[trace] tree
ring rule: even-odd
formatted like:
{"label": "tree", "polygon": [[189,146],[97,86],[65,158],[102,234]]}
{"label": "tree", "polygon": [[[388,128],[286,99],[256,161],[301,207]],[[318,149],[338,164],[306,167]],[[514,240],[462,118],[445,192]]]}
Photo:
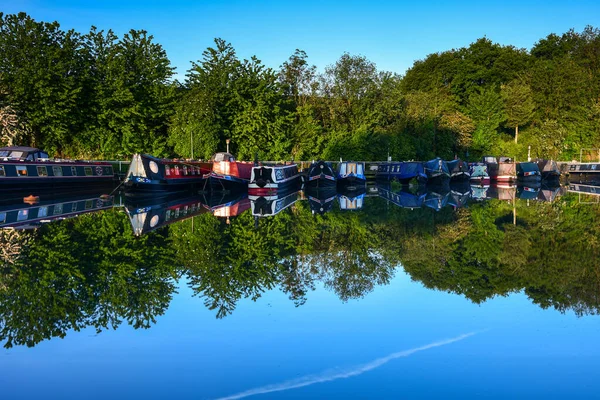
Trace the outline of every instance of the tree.
{"label": "tree", "polygon": [[501,94],[504,104],[504,108],[506,116],[506,124],[507,126],[515,129],[515,143],[518,143],[519,126],[525,125],[530,122],[534,114],[535,106],[531,89],[529,86],[521,81],[514,80],[507,84],[501,86]]}

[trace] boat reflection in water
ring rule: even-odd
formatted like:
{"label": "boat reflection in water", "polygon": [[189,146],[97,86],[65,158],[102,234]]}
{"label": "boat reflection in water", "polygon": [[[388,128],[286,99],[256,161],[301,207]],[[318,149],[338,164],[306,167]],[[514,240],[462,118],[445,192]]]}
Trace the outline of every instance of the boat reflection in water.
{"label": "boat reflection in water", "polygon": [[160,197],[147,199],[143,202],[135,201],[129,198],[125,201],[125,209],[130,221],[135,236],[140,236],[150,232],[174,222],[182,220],[204,213],[209,212],[202,203],[203,197],[198,195],[179,195],[179,196],[168,198]]}
{"label": "boat reflection in water", "polygon": [[64,195],[56,194],[47,197],[39,196],[32,196],[17,202],[8,203],[6,202],[0,202],[0,229],[6,228],[23,229],[32,229],[37,228],[45,223],[75,217],[84,214],[111,208],[113,207],[114,197],[103,193],[92,193],[87,192],[80,194],[71,193]]}
{"label": "boat reflection in water", "polygon": [[204,207],[215,216],[221,218],[226,218],[228,223],[230,217],[235,217],[250,209],[250,202],[247,193],[231,192],[223,192],[219,195],[218,191],[216,194],[208,195],[204,196],[203,201]]}
{"label": "boat reflection in water", "polygon": [[307,187],[305,190],[305,195],[309,202],[310,207],[312,214],[323,214],[331,210],[333,206],[335,200],[337,196],[337,193],[335,189],[327,188],[316,188]]}
{"label": "boat reflection in water", "polygon": [[345,190],[338,194],[338,199],[340,206],[340,210],[358,210],[363,208],[364,200],[367,192],[366,185],[362,187],[358,187],[354,190]]}
{"label": "boat reflection in water", "polygon": [[291,193],[269,196],[255,196],[251,195],[249,196],[251,211],[253,216],[259,217],[272,216],[277,214],[297,202],[301,197],[301,191],[298,190]]}

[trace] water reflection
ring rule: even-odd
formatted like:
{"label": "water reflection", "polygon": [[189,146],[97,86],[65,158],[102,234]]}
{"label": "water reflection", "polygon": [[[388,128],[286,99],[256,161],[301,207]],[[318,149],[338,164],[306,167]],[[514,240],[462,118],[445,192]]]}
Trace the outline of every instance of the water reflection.
{"label": "water reflection", "polygon": [[[458,186],[434,188],[373,186],[357,193],[337,193],[333,191],[299,191],[276,197],[188,195],[145,202],[126,201],[123,206],[112,198],[98,196],[42,201],[37,205],[2,206],[6,215],[24,210],[48,220],[59,204],[76,204],[77,218],[60,219],[29,230],[0,230],[2,261],[0,273],[0,338],[6,347],[17,345],[35,346],[38,342],[91,326],[98,330],[117,327],[124,322],[138,328],[148,328],[166,311],[181,278],[219,319],[233,313],[241,298],[258,299],[267,289],[280,288],[298,307],[310,300],[310,294],[319,282],[343,301],[360,298],[391,281],[399,266],[427,288],[454,293],[479,304],[495,296],[524,291],[534,304],[563,311],[572,310],[579,315],[599,313],[600,271],[597,261],[600,251],[599,206],[582,202],[579,193],[598,193],[586,186],[572,186],[572,195],[560,187]],[[45,215],[38,207],[48,207]]]}

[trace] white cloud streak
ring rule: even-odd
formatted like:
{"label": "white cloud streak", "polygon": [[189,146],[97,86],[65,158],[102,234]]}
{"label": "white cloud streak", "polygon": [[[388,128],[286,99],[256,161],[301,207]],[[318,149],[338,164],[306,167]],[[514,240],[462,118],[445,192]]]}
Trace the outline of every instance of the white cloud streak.
{"label": "white cloud streak", "polygon": [[418,352],[446,345],[460,341],[474,335],[479,332],[471,332],[452,338],[438,341],[419,347],[394,353],[361,365],[345,370],[328,370],[316,375],[308,375],[298,378],[280,383],[267,385],[217,399],[215,400],[234,400],[256,395],[288,390],[308,386],[319,383],[348,378],[359,375],[377,368],[395,359],[406,357]]}

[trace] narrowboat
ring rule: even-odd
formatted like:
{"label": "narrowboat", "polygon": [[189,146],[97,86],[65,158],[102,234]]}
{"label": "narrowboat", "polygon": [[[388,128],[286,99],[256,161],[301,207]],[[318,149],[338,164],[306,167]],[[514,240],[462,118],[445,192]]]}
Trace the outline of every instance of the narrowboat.
{"label": "narrowboat", "polygon": [[481,163],[470,163],[469,180],[474,183],[481,185],[490,185],[490,177],[488,173],[487,166],[485,163],[481,162]]}
{"label": "narrowboat", "polygon": [[337,175],[332,167],[331,163],[320,160],[311,164],[308,170],[308,174],[305,183],[306,186],[312,188],[331,188],[335,189],[336,185],[336,177]]}
{"label": "narrowboat", "polygon": [[438,157],[432,160],[423,163],[423,166],[428,182],[442,182],[450,178],[450,173],[447,162]]}
{"label": "narrowboat", "polygon": [[520,182],[541,182],[541,173],[538,166],[537,162],[521,162],[517,164],[517,169],[516,167],[517,175],[517,180]]}
{"label": "narrowboat", "polygon": [[308,187],[305,190],[305,194],[308,199],[312,214],[323,214],[331,210],[337,195],[335,188],[322,188],[320,189]]}
{"label": "narrowboat", "polygon": [[342,161],[337,165],[337,183],[338,187],[342,187],[348,190],[361,188],[366,186],[365,165],[363,162]]}
{"label": "narrowboat", "polygon": [[482,161],[486,164],[489,177],[492,182],[507,183],[513,182],[517,180],[516,165],[511,158],[506,157],[502,157],[498,158],[491,156],[485,156]]}
{"label": "narrowboat", "polygon": [[209,211],[204,206],[202,202],[203,198],[199,195],[188,196],[184,195],[179,197],[175,196],[168,198],[161,197],[152,199],[141,203],[134,200],[137,198],[128,198],[124,204],[126,212],[129,218],[132,229],[135,236],[140,236],[177,221],[183,220]]}
{"label": "narrowboat", "polygon": [[94,185],[110,185],[114,179],[113,167],[110,163],[73,160],[49,159],[47,153],[37,148],[12,146],[0,148],[0,189],[4,193],[15,190],[19,191],[27,188],[59,190],[73,188],[79,188],[83,185],[87,186]]}
{"label": "narrowboat", "polygon": [[248,194],[256,196],[266,196],[279,194],[283,194],[296,191],[301,187],[301,177],[296,164],[282,165],[268,165],[254,166],[251,170],[250,181],[248,185]]}
{"label": "narrowboat", "polygon": [[469,181],[470,177],[470,168],[467,162],[463,161],[459,159],[454,159],[456,160],[448,161],[447,163],[450,174],[451,181],[457,182],[461,181],[464,182]]}
{"label": "narrowboat", "polygon": [[600,185],[600,163],[570,163],[568,166],[568,171],[569,183],[575,183],[594,185]]}
{"label": "narrowboat", "polygon": [[300,191],[296,190],[295,192],[284,195],[283,194],[268,196],[263,196],[249,195],[248,197],[251,203],[251,211],[253,216],[257,217],[272,216],[277,214],[289,207],[299,200],[300,195]]}
{"label": "narrowboat", "polygon": [[255,164],[251,162],[237,161],[233,155],[227,152],[218,152],[211,158],[212,164],[212,170],[210,174],[210,187],[212,191],[221,192],[221,191],[240,192],[244,192],[248,190],[248,186],[251,178],[252,169]]}
{"label": "narrowboat", "polygon": [[410,161],[408,162],[392,162],[380,164],[376,174],[376,179],[382,181],[397,181],[404,185],[408,184],[415,178],[419,183],[423,183],[427,181],[427,176],[423,167],[423,163],[419,162]]}
{"label": "narrowboat", "polygon": [[546,181],[550,181],[552,180],[556,181],[560,179],[561,173],[560,169],[557,163],[553,160],[542,159],[538,159],[534,161],[536,162],[540,171],[542,179]]}
{"label": "narrowboat", "polygon": [[37,228],[43,224],[56,220],[60,220],[75,217],[84,214],[112,208],[114,199],[113,196],[104,195],[99,194],[72,195],[45,200],[30,204],[22,201],[18,203],[4,205],[0,206],[0,229],[8,228],[21,229],[30,229]]}
{"label": "narrowboat", "polygon": [[170,195],[176,192],[184,192],[203,188],[205,184],[206,174],[210,173],[211,169],[211,164],[207,162],[187,160],[167,159],[161,159],[145,154],[134,154],[124,182],[126,196],[135,196],[139,197],[148,196],[153,196]]}

